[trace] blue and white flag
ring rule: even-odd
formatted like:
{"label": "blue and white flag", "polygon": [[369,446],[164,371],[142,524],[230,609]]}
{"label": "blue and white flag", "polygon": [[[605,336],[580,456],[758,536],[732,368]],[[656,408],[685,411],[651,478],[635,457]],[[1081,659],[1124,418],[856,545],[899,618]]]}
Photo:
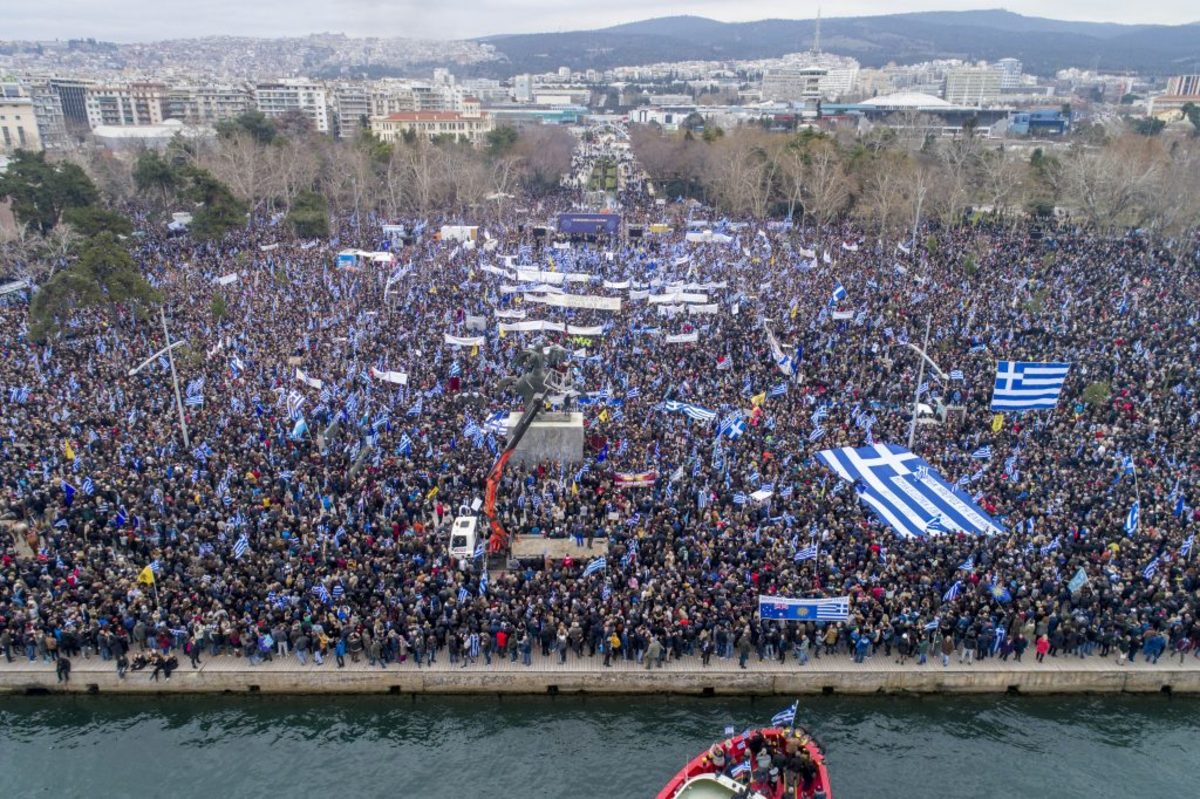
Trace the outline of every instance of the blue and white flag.
{"label": "blue and white flag", "polygon": [[826,429],[822,426],[816,426],[810,433],[808,437],[809,443],[821,440],[826,434]]}
{"label": "blue and white flag", "polygon": [[1140,502],[1135,500],[1128,513],[1125,523],[1125,530],[1126,534],[1131,536],[1137,531],[1140,520]]}
{"label": "blue and white flag", "polygon": [[449,376],[453,377],[461,375],[462,371],[461,365],[458,361],[454,361],[449,370]]}
{"label": "blue and white flag", "polygon": [[585,569],[582,576],[587,577],[595,573],[602,571],[606,569],[606,556],[601,556],[591,561]]}
{"label": "blue and white flag", "polygon": [[1011,411],[1053,409],[1056,405],[1071,364],[1009,361],[998,361],[991,409],[997,411]]}
{"label": "blue and white flag", "polygon": [[739,410],[732,413],[725,417],[720,424],[718,428],[718,436],[725,435],[731,440],[737,440],[746,432],[747,424],[743,413]]}
{"label": "blue and white flag", "polygon": [[849,596],[830,598],[793,598],[778,596],[759,595],[759,611],[761,619],[801,621],[815,620],[820,621],[846,621],[849,617]]}
{"label": "blue and white flag", "polygon": [[459,590],[457,596],[457,600],[459,604],[463,603],[468,599],[469,595],[468,589],[463,585]]}
{"label": "blue and white flag", "polygon": [[203,406],[204,402],[204,398],[202,394],[194,394],[186,396],[185,404],[190,407]]}
{"label": "blue and white flag", "polygon": [[834,305],[846,298],[847,292],[843,286],[839,281],[834,289],[831,296],[830,305]]}
{"label": "blue and white flag", "polygon": [[973,459],[988,460],[992,457],[992,451],[990,445],[986,445],[979,448],[971,454]]}
{"label": "blue and white flag", "polygon": [[479,583],[479,590],[480,596],[486,596],[489,579],[489,575],[486,567],[481,570],[481,573]]}
{"label": "blue and white flag", "polygon": [[85,495],[90,496],[94,493],[95,487],[93,479],[89,476],[86,476],[82,482],[81,489]]}
{"label": "blue and white flag", "polygon": [[767,397],[772,398],[782,396],[786,394],[788,390],[788,386],[786,382],[781,382],[770,388]]}
{"label": "blue and white flag", "polygon": [[243,557],[250,548],[247,536],[244,534],[237,539],[233,550],[235,559],[239,559]]}
{"label": "blue and white flag", "polygon": [[60,487],[64,494],[64,502],[68,507],[72,504],[76,490],[74,486],[73,486],[65,480],[61,480]]}
{"label": "blue and white flag", "polygon": [[905,537],[924,537],[935,517],[949,530],[969,532],[978,535],[989,535],[1004,531],[1003,527],[975,504],[968,495],[950,485],[922,459],[902,447],[888,444],[877,444],[861,448],[844,448],[822,451],[817,454],[819,460],[834,471],[844,480],[855,485],[860,500],[866,503],[884,523]]}
{"label": "blue and white flag", "polygon": [[502,436],[507,434],[507,426],[508,412],[504,411],[497,411],[490,415],[484,423],[483,428],[484,432]]}
{"label": "blue and white flag", "polygon": [[973,572],[975,568],[975,563],[974,554],[971,554],[965,561],[958,566],[958,570],[964,571]]}
{"label": "blue and white flag", "polygon": [[1156,572],[1160,561],[1160,556],[1155,556],[1144,568],[1142,572],[1143,579],[1150,580]]}
{"label": "blue and white flag", "polygon": [[952,380],[960,381],[964,379],[963,371],[959,369],[952,369],[948,374],[949,379]]}
{"label": "blue and white flag", "polygon": [[772,727],[790,727],[794,722],[798,707],[798,700],[790,706],[782,710],[774,715],[771,720]]}
{"label": "blue and white flag", "polygon": [[680,412],[695,420],[703,422],[712,422],[716,417],[716,412],[702,408],[693,404],[670,400],[662,402],[663,409],[667,411]]}
{"label": "blue and white flag", "polygon": [[1192,552],[1195,534],[1191,534],[1187,539],[1185,539],[1180,550],[1180,556],[1184,558],[1188,558]]}
{"label": "blue and white flag", "polygon": [[943,596],[943,602],[949,602],[953,601],[961,594],[961,581],[955,581]]}
{"label": "blue and white flag", "polygon": [[801,562],[807,560],[813,560],[817,558],[819,554],[819,546],[814,542],[808,546],[798,550],[792,559],[796,562]]}

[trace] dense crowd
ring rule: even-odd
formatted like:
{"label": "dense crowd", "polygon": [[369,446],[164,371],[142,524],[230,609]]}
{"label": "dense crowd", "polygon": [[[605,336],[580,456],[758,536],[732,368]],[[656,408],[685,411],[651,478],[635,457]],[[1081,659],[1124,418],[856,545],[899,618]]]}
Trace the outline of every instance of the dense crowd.
{"label": "dense crowd", "polygon": [[[881,240],[851,223],[821,228],[748,221],[723,226],[730,242],[685,243],[686,219],[712,213],[689,205],[626,197],[625,223],[669,222],[671,233],[558,248],[533,236],[531,219],[551,216],[557,205],[491,210],[476,221],[488,234],[472,244],[435,240],[442,219],[404,220],[416,241],[389,243],[397,264],[336,265],[338,249],[382,247],[381,219],[340,218],[330,241],[298,242],[282,226],[259,222],[216,244],[198,244],[145,219],[131,249],[166,303],[187,424],[190,445],[183,445],[166,358],[130,377],[129,370],[164,345],[161,323],[119,308],[78,314],[63,335],[41,344],[27,339],[27,305],[0,308],[0,430],[4,515],[36,557],[9,546],[0,565],[0,647],[9,661],[97,653],[126,667],[136,654],[145,664],[220,655],[379,664],[471,663],[549,655],[658,663],[681,658],[795,661],[841,653],[901,660],[1046,657],[1181,658],[1194,649],[1200,580],[1189,545],[1196,513],[1200,295],[1196,242],[1162,242],[1136,232],[1114,238],[1056,223],[1001,222],[925,228],[918,241]],[[499,492],[499,516],[515,535],[596,540],[571,559],[504,564],[498,559],[481,585],[481,559],[452,564],[445,551],[449,522],[477,497],[505,436],[486,421],[521,404],[497,385],[517,372],[513,358],[539,338],[571,349],[570,374],[587,393],[585,462],[509,468]],[[901,343],[920,340],[930,319],[930,357],[962,378],[930,382],[921,402],[950,408],[944,422],[918,425],[914,450],[1006,527],[995,536],[898,537],[812,456],[823,448],[906,441],[919,358]],[[995,418],[989,409],[996,358],[1071,362],[1071,373],[1057,409]],[[525,301],[504,264],[593,276],[567,292],[624,297],[621,312],[560,309]],[[850,620],[830,624],[763,622],[756,614],[759,594],[852,597]],[[694,284],[715,308],[701,315],[602,286],[628,280],[658,294],[670,283]],[[519,311],[529,318],[605,327],[601,336],[498,332]],[[715,411],[712,422],[663,409],[669,399]],[[747,424],[737,438],[716,432],[740,408]],[[768,344],[768,328],[795,365],[787,375]],[[650,473],[650,485],[621,487],[615,475]],[[481,346],[447,346],[444,335],[485,337]],[[1126,515],[1139,496],[1140,523],[1127,533]],[[696,343],[667,343],[664,336],[694,332]],[[380,372],[405,372],[406,385],[378,379]],[[606,566],[584,576],[589,561],[604,553]],[[297,367],[322,387],[296,380]],[[746,499],[769,485],[767,501]],[[817,557],[796,559],[813,542]]]}

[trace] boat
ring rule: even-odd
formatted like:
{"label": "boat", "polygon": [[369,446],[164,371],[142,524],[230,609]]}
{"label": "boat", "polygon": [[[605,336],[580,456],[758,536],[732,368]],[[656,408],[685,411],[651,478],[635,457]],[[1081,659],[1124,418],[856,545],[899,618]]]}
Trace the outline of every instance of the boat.
{"label": "boat", "polygon": [[[798,726],[751,729],[720,742],[695,757],[676,774],[657,795],[657,799],[771,799],[776,796],[792,799],[832,799],[824,754],[819,745],[806,730]],[[806,751],[812,767],[812,781],[807,790],[786,767],[783,774],[752,768],[750,761],[752,743],[756,736],[761,736],[766,752],[773,753]],[[777,786],[778,780],[783,782],[782,794]]]}

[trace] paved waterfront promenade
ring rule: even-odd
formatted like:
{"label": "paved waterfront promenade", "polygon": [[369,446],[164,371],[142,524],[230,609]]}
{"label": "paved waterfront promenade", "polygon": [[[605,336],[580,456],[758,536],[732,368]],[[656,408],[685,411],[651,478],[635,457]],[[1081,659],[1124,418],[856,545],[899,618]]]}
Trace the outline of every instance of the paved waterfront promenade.
{"label": "paved waterfront promenade", "polygon": [[207,658],[194,671],[185,657],[170,680],[151,681],[150,670],[129,672],[124,680],[118,680],[114,662],[75,657],[69,685],[56,682],[54,665],[20,658],[10,664],[0,661],[0,693],[39,693],[47,691],[146,693],[490,693],[528,694],[565,693],[627,694],[674,693],[698,695],[850,693],[1069,693],[1073,692],[1200,693],[1200,660],[1189,655],[1181,666],[1178,657],[1151,665],[1142,661],[1118,666],[1113,658],[1048,657],[1045,663],[986,660],[976,664],[942,666],[939,659],[922,666],[898,664],[882,655],[856,665],[849,656],[826,656],[800,667],[790,658],[786,665],[752,659],[742,671],[735,660],[714,659],[706,669],[696,656],[651,670],[622,660],[605,669],[600,656],[578,659],[569,654],[566,664],[534,654],[531,666],[494,659],[490,667],[481,661],[463,668],[440,658],[431,668],[405,663],[383,669],[349,661],[339,670],[331,658],[323,665],[300,665],[295,657],[250,666],[241,658],[226,656]]}

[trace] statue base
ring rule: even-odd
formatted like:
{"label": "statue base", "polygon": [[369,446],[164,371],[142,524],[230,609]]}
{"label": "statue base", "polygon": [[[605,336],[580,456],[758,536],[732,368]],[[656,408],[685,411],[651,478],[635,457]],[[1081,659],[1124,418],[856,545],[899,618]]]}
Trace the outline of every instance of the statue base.
{"label": "statue base", "polygon": [[[567,464],[581,463],[583,459],[584,441],[583,414],[576,412],[547,412],[539,414],[520,441],[511,458],[515,462],[530,465],[550,461],[560,461]],[[522,417],[522,413],[510,413],[507,422],[507,431],[511,433]]]}

